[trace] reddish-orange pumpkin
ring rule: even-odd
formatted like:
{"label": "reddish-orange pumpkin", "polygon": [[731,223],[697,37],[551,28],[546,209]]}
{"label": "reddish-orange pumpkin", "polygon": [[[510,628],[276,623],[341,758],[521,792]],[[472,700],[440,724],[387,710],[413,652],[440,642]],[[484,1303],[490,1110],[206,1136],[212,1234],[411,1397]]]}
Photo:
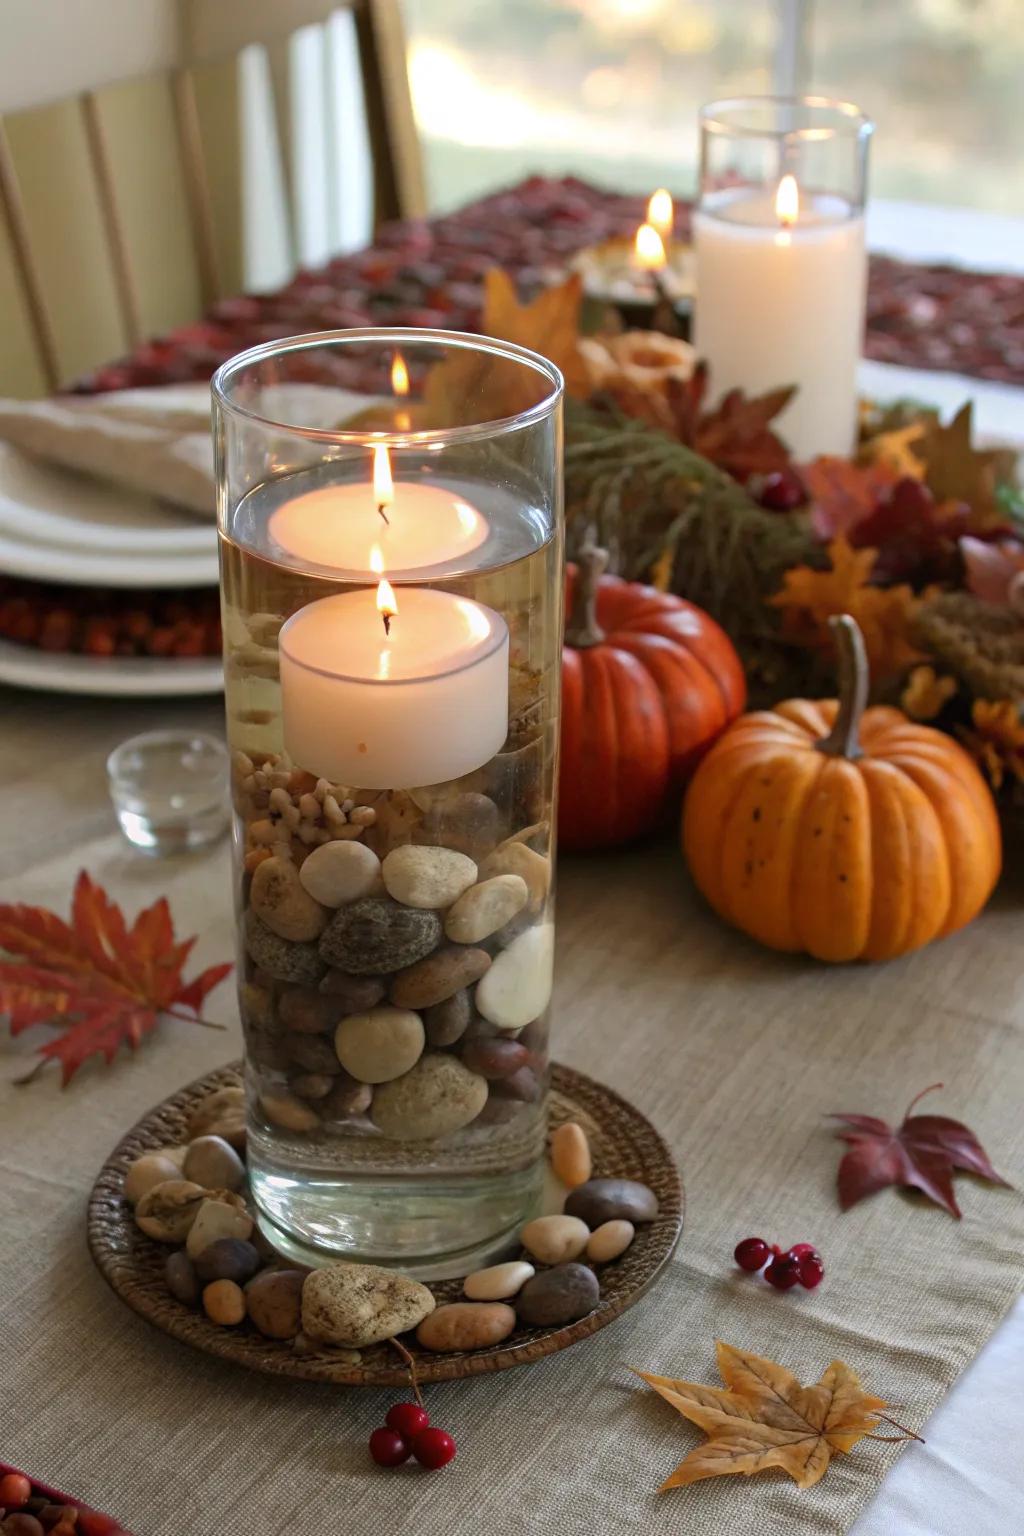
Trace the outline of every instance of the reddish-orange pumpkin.
{"label": "reddish-orange pumpkin", "polygon": [[581,555],[579,568],[568,567],[567,627],[563,661],[559,837],[565,851],[582,851],[623,844],[649,831],[659,819],[668,798],[745,705],[746,691],[742,666],[729,638],[716,622],[694,605],[648,586],[601,574],[606,562],[605,552],[587,547]]}
{"label": "reddish-orange pumpkin", "polygon": [[805,951],[825,961],[883,960],[908,952],[966,925],[986,903],[1000,871],[1001,839],[993,798],[974,763],[954,740],[890,707],[865,708],[868,680],[862,636],[851,616],[831,620],[841,655],[839,700],[788,700],[767,711],[747,714],[727,731],[698,769],[687,794],[683,822],[683,845],[694,880],[719,916],[775,950]]}

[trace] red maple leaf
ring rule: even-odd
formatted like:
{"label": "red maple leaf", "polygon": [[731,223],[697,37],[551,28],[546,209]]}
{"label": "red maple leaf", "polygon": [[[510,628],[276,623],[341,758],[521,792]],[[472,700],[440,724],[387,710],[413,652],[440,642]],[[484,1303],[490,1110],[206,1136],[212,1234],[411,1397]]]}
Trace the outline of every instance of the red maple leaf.
{"label": "red maple leaf", "polygon": [[959,1121],[936,1115],[912,1115],[912,1110],[923,1096],[944,1086],[934,1083],[912,1099],[900,1128],[894,1128],[881,1119],[863,1115],[836,1114],[829,1117],[840,1121],[846,1128],[835,1133],[852,1149],[843,1156],[838,1172],[838,1191],[841,1208],[845,1211],[869,1195],[892,1185],[915,1188],[958,1219],[962,1216],[953,1191],[952,1176],[955,1169],[965,1170],[1003,1187],[1012,1187],[995,1171],[975,1134]]}
{"label": "red maple leaf", "polygon": [[70,924],[46,909],[19,904],[0,904],[0,949],[18,960],[0,959],[0,1015],[7,1014],[13,1036],[40,1022],[64,1027],[61,1036],[38,1049],[42,1059],[24,1081],[28,1081],[50,1060],[60,1061],[64,1087],[87,1058],[99,1054],[110,1064],[122,1043],[136,1049],[144,1036],[154,1030],[161,1012],[203,1023],[198,1014],[205,996],[233,969],[230,963],[213,966],[186,984],[181,972],[196,938],[176,942],[168,904],[165,897],[139,913],[130,931],[120,908],[82,870],[74,888]]}
{"label": "red maple leaf", "polygon": [[848,534],[874,511],[882,494],[896,482],[898,476],[884,464],[861,465],[837,456],[822,456],[808,464],[800,466],[800,473],[812,502],[811,523],[815,535],[824,542],[840,534]]}
{"label": "red maple leaf", "polygon": [[666,381],[667,402],[672,418],[672,429],[679,440],[743,483],[754,474],[768,474],[786,468],[792,458],[789,450],[770,425],[789,403],[796,391],[794,386],[781,387],[756,397],[748,397],[739,389],[729,390],[712,409],[705,406],[709,377],[706,363],[699,362],[688,380],[671,377]]}

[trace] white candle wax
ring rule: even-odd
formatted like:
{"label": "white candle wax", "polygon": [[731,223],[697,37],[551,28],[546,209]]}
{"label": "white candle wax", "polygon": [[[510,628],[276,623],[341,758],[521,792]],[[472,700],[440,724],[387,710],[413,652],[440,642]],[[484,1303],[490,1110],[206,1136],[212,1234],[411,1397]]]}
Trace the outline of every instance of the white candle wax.
{"label": "white candle wax", "polygon": [[404,587],[398,592],[397,611],[386,636],[374,589],[368,589],[321,599],[296,612],[282,627],[279,641],[284,743],[292,762],[319,776],[354,788],[396,789],[433,785],[463,776],[489,761],[506,740],[508,721],[508,628],[494,610],[448,592]]}
{"label": "white candle wax", "polygon": [[863,335],[866,273],[864,222],[842,198],[801,192],[799,212],[793,225],[783,226],[776,213],[774,194],[746,190],[725,192],[693,217],[697,278],[695,341],[698,354],[708,362],[714,397],[736,386],[753,395],[790,382],[799,386],[797,396],[777,420],[779,431],[800,461],[822,454],[848,455],[854,447],[857,414],[856,375]]}
{"label": "white candle wax", "polygon": [[384,569],[393,577],[445,565],[479,547],[488,536],[488,523],[481,513],[467,501],[444,487],[416,482],[400,482],[381,516],[371,482],[364,480],[354,483],[330,485],[298,495],[274,511],[267,526],[272,549],[312,565],[328,567],[342,579],[364,579],[370,572],[370,553],[374,546],[381,551]]}

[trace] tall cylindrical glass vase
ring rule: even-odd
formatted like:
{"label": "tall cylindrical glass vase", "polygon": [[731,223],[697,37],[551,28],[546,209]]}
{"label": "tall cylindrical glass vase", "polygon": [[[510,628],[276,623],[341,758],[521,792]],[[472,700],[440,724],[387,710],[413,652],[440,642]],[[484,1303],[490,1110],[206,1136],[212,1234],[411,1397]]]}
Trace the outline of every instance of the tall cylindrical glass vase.
{"label": "tall cylindrical glass vase", "polygon": [[214,379],[228,733],[232,754],[240,1003],[246,1043],[250,1180],[261,1223],[276,1246],[311,1263],[349,1256],[433,1277],[460,1272],[499,1250],[538,1201],[545,1136],[549,1009],[553,966],[553,875],[563,573],[561,513],[561,375],[538,355],[490,339],[420,330],[331,332],[272,343],[232,358]]}

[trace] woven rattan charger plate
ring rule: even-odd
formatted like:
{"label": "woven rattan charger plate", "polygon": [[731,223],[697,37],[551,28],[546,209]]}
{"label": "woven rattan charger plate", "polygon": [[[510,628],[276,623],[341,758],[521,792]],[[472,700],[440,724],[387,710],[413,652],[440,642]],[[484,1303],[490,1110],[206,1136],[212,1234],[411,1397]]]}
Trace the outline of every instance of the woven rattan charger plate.
{"label": "woven rattan charger plate", "polygon": [[[407,1385],[408,1370],[392,1347],[382,1343],[363,1350],[360,1364],[351,1364],[326,1347],[310,1355],[297,1356],[289,1343],[265,1339],[248,1324],[237,1330],[220,1327],[170,1296],[162,1276],[168,1248],[140,1233],[121,1191],[130,1162],[149,1149],[185,1141],[187,1122],[203,1098],[219,1088],[240,1083],[240,1067],[235,1064],[204,1076],[166,1099],[143,1117],[112,1151],[95,1182],[88,1208],[88,1239],[92,1256],[105,1279],[128,1306],[175,1339],[242,1366],[276,1375],[355,1386]],[[600,1269],[601,1299],[594,1311],[575,1323],[552,1329],[518,1329],[496,1348],[436,1355],[416,1350],[417,1376],[424,1382],[483,1375],[535,1361],[585,1339],[618,1317],[647,1291],[670,1258],[682,1233],[683,1188],[667,1145],[641,1113],[611,1090],[581,1073],[556,1064],[552,1068],[551,1119],[553,1126],[572,1118],[585,1127],[591,1143],[596,1176],[636,1178],[653,1189],[659,1200],[659,1219],[638,1229],[634,1242],[622,1257]],[[461,1281],[431,1283],[439,1303],[460,1299]]]}

